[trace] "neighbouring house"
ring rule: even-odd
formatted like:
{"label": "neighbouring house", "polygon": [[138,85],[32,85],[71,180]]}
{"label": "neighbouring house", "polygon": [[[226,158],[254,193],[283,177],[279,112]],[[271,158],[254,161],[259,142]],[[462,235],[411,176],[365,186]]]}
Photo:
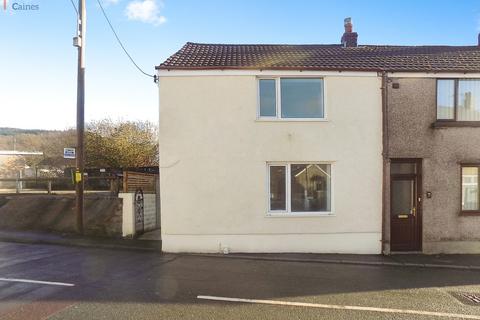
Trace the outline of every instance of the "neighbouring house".
{"label": "neighbouring house", "polygon": [[160,104],[160,178],[162,247],[165,252],[283,252],[384,253],[407,251],[430,253],[480,253],[480,214],[478,185],[480,165],[480,46],[406,46],[360,45],[348,17],[340,44],[325,45],[215,44],[188,43],[158,67]]}

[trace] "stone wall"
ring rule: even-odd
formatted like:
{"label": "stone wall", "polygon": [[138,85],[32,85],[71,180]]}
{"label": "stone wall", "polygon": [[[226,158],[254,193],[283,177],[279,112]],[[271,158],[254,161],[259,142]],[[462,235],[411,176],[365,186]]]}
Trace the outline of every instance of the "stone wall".
{"label": "stone wall", "polygon": [[[49,231],[69,233],[75,233],[76,222],[75,201],[75,195],[18,195],[0,195],[0,229],[23,230]],[[116,237],[122,237],[122,200],[115,196],[110,196],[98,194],[87,194],[85,197],[85,214],[84,219],[85,227],[85,234],[93,236]]]}

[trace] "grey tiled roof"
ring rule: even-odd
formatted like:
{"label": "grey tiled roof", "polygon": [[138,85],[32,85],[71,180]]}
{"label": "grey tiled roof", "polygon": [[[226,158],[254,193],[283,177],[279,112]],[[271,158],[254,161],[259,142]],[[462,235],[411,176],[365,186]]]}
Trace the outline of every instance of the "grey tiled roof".
{"label": "grey tiled roof", "polygon": [[177,52],[156,68],[159,69],[182,69],[186,70],[227,69],[318,70],[329,70],[413,72],[480,72],[480,46],[400,46],[368,45],[346,48],[339,45],[300,45],[240,44],[204,44],[188,42]]}

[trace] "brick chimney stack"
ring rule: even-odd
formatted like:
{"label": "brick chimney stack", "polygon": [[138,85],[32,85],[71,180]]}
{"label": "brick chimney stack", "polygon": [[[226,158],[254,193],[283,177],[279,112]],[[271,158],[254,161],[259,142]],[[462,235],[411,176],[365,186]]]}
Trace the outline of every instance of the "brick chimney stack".
{"label": "brick chimney stack", "polygon": [[353,28],[352,19],[349,17],[344,19],[344,25],[345,31],[341,39],[341,43],[343,47],[357,47],[357,42],[358,34],[355,32],[353,32]]}

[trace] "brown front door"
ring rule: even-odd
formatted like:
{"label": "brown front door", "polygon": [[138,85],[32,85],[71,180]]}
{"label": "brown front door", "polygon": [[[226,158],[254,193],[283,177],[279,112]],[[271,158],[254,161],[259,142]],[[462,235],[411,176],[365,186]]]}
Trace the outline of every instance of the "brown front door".
{"label": "brown front door", "polygon": [[395,159],[391,161],[390,171],[391,177],[391,186],[390,219],[391,223],[390,236],[390,247],[391,251],[421,251],[422,239],[422,216],[421,203],[422,199],[421,182],[421,160],[417,159]]}

